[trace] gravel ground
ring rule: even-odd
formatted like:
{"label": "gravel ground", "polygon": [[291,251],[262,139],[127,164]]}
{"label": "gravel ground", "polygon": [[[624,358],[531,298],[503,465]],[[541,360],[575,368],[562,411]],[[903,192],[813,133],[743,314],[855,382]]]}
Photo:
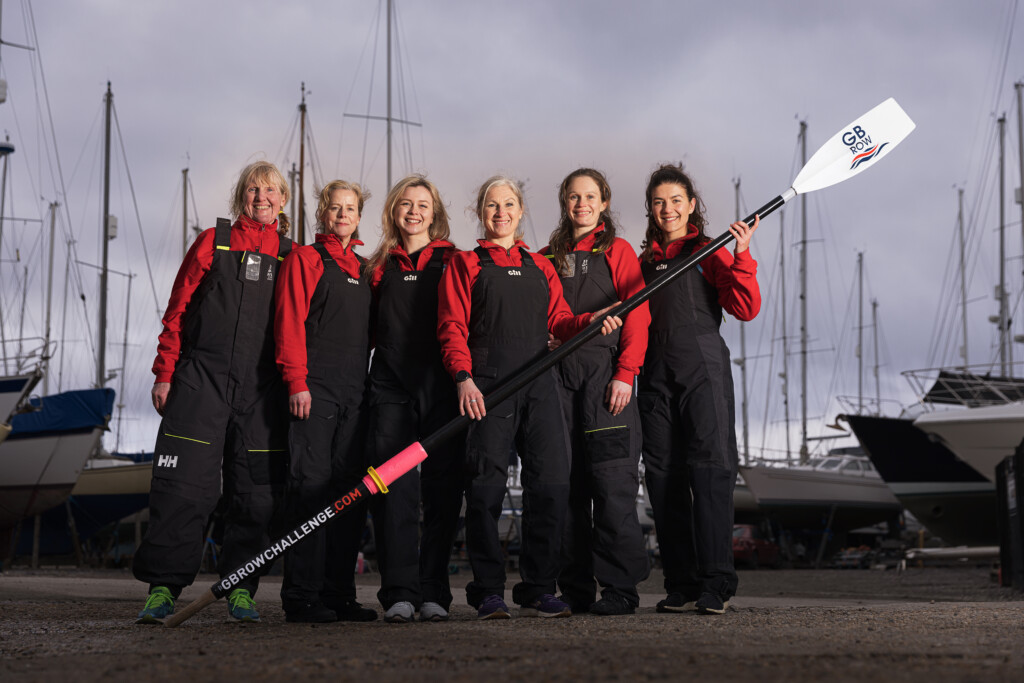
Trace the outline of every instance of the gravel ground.
{"label": "gravel ground", "polygon": [[[740,591],[725,616],[657,615],[653,605],[662,598],[660,573],[641,586],[641,608],[636,615],[619,617],[578,616],[552,620],[516,618],[506,621],[475,622],[473,611],[456,600],[449,623],[287,625],[277,599],[279,579],[267,578],[258,597],[262,624],[227,624],[224,602],[211,606],[178,629],[133,625],[133,618],[144,600],[145,588],[122,571],[12,570],[0,575],[0,681],[135,680],[304,680],[308,679],[455,680],[494,678],[507,682],[561,679],[627,680],[700,678],[717,681],[985,681],[1024,681],[1024,594],[998,588],[986,568],[924,568],[905,571],[772,570],[740,571]],[[359,576],[359,600],[375,607],[376,575]],[[214,581],[205,575],[182,598],[192,600]],[[463,586],[466,572],[453,576],[453,585]]]}

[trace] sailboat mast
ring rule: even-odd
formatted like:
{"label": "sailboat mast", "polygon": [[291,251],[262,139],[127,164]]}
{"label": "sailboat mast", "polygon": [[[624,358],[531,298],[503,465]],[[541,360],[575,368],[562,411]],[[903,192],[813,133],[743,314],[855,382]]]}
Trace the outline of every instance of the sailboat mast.
{"label": "sailboat mast", "polygon": [[188,236],[187,196],[188,190],[188,168],[182,169],[183,181],[183,225],[183,230],[182,235],[183,239],[182,248],[183,246],[182,255],[183,260],[187,252],[189,239]]}
{"label": "sailboat mast", "polygon": [[[807,291],[807,198],[805,193],[801,198],[800,287],[800,335],[801,377],[801,431],[800,464],[807,464],[809,454],[807,436],[807,362],[808,348]],[[801,152],[802,166],[806,166],[807,160],[806,144],[807,126],[806,121],[800,121]]]}
{"label": "sailboat mast", "polygon": [[963,359],[963,372],[967,372],[969,363],[968,356],[968,333],[966,276],[965,261],[965,242],[963,212],[963,189],[958,187],[958,221],[959,243],[961,304],[963,344],[961,350],[961,355]]}
{"label": "sailboat mast", "polygon": [[871,303],[872,309],[873,348],[874,360],[874,364],[873,369],[876,387],[876,405],[877,415],[881,416],[882,412],[880,394],[880,369],[878,347],[878,320],[877,316],[878,302],[874,298]]}
{"label": "sailboat mast", "polygon": [[110,231],[110,213],[109,209],[110,195],[110,166],[112,91],[109,80],[107,86],[105,113],[104,172],[102,246],[102,267],[100,275],[99,341],[97,352],[97,376],[96,385],[99,389],[104,386],[106,379],[105,359],[106,345],[108,266]]}
{"label": "sailboat mast", "polygon": [[47,359],[47,369],[43,376],[43,395],[49,395],[49,365],[48,360],[50,356],[52,305],[52,298],[55,232],[56,212],[59,205],[56,201],[49,204],[51,219],[49,242],[47,292],[44,347],[44,354]]}
{"label": "sailboat mast", "polygon": [[387,0],[387,114],[387,185],[388,191],[392,186],[392,67],[391,42],[392,12],[393,0]]}
{"label": "sailboat mast", "polygon": [[306,110],[304,81],[301,84],[301,101],[299,106],[300,116],[300,154],[297,209],[298,213],[298,217],[297,224],[294,229],[297,236],[296,242],[300,245],[305,245],[304,239],[305,235],[304,226],[305,219],[304,202],[304,176],[305,136]]}
{"label": "sailboat mast", "polygon": [[856,353],[858,361],[858,415],[864,415],[863,390],[863,279],[863,252],[858,252],[857,257],[858,283],[858,339]]}
{"label": "sailboat mast", "polygon": [[782,362],[783,370],[781,374],[783,396],[785,434],[786,444],[786,460],[788,464],[791,459],[790,424],[788,382],[788,351],[786,295],[786,280],[785,257],[786,245],[784,231],[784,211],[780,209],[780,263],[781,303],[782,333],[781,337],[782,345]]}
{"label": "sailboat mast", "polygon": [[[9,152],[13,151],[13,147],[9,142],[8,136],[3,151],[3,168],[0,174],[0,259],[2,259],[3,229],[3,221],[5,205],[8,163]],[[6,340],[5,323],[3,318],[2,307],[0,307],[0,352],[3,358],[4,372],[6,375],[8,366],[8,360],[6,346]]]}
{"label": "sailboat mast", "polygon": [[999,351],[1001,375],[1007,377],[1007,319],[1005,282],[1005,214],[1004,210],[1005,200],[1005,114],[998,119],[999,142],[999,282],[997,297],[999,304],[999,314],[998,318],[999,332]]}
{"label": "sailboat mast", "polygon": [[[734,361],[740,368],[742,393],[741,408],[743,445],[742,458],[743,465],[747,465],[749,460],[749,439],[748,416],[747,376],[746,359],[746,342],[745,337],[746,323],[740,321],[740,358]],[[739,203],[740,177],[735,179],[735,221],[742,220]]]}

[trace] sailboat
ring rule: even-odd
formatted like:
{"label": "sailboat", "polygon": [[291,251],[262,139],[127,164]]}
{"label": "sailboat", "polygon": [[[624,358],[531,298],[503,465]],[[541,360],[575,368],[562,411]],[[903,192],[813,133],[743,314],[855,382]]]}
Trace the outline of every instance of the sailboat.
{"label": "sailboat", "polygon": [[[919,405],[896,418],[881,417],[843,416],[902,502],[928,529],[948,543],[973,546],[996,545],[998,518],[994,468],[1004,457],[1013,453],[1024,439],[1024,378],[1014,376],[1014,364],[1007,361],[1011,344],[1004,267],[1000,266],[1000,281],[996,290],[1000,313],[991,320],[999,325],[1000,371],[994,375],[992,365],[968,365],[968,338],[963,191],[958,189],[959,277],[962,344],[960,348],[963,363],[957,367],[904,371],[919,398]],[[1005,261],[1004,171],[1003,136],[1005,117],[999,119],[1000,233],[1000,264]],[[1024,127],[1020,104],[1022,83],[1017,83],[1018,127]]]}
{"label": "sailboat", "polygon": [[[24,526],[24,521],[35,518],[35,528],[39,528],[39,514],[66,501],[89,457],[99,450],[101,439],[112,413],[115,391],[103,387],[103,381],[97,381],[97,388],[65,392],[29,399],[29,394],[40,381],[45,385],[52,348],[50,337],[50,311],[57,202],[50,204],[50,257],[45,335],[40,352],[34,356],[8,354],[6,334],[4,339],[3,358],[5,369],[10,361],[16,368],[16,375],[2,380],[12,390],[4,395],[4,407],[11,406],[2,416],[11,428],[0,446],[0,558],[4,558],[12,549],[11,536]],[[2,201],[0,201],[0,230],[3,225]],[[8,155],[14,150],[9,143],[5,150]],[[0,183],[0,196],[6,187]],[[108,109],[111,96],[108,85]],[[27,279],[23,284],[27,291]]]}
{"label": "sailboat", "polygon": [[[832,437],[807,437],[807,310],[806,255],[801,250],[801,323],[800,354],[802,371],[801,410],[801,443],[798,462],[790,461],[789,434],[788,389],[784,386],[787,438],[785,460],[744,460],[738,472],[762,514],[788,530],[808,532],[814,536],[825,533],[842,543],[848,531],[888,521],[891,530],[895,528],[903,507],[859,448],[836,448],[817,458],[810,453],[809,442],[825,440]],[[783,372],[779,375],[786,383],[788,374],[785,338],[785,292],[780,299],[783,308]],[[800,243],[807,245],[806,212],[805,206],[801,212],[802,233]],[[806,122],[800,122],[800,141],[806,163]],[[784,237],[780,236],[780,254],[784,254]],[[862,272],[862,259],[858,257],[858,272]]]}

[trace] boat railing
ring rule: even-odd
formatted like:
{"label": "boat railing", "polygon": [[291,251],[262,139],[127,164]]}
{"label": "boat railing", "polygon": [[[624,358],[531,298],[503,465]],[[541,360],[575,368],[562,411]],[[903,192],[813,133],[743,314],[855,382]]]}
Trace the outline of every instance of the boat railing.
{"label": "boat railing", "polygon": [[[7,375],[30,374],[48,361],[52,354],[48,349],[44,338],[40,337],[5,339],[0,346],[0,375]],[[49,346],[53,347],[53,341]]]}
{"label": "boat railing", "polygon": [[934,368],[904,371],[900,373],[906,378],[924,409],[931,410],[940,405],[958,405],[966,407],[976,407],[990,405],[1001,405],[1014,402],[1024,401],[1024,362],[1011,364],[1008,369],[1009,375],[993,375],[994,366],[990,364],[961,367],[955,369],[945,368]]}

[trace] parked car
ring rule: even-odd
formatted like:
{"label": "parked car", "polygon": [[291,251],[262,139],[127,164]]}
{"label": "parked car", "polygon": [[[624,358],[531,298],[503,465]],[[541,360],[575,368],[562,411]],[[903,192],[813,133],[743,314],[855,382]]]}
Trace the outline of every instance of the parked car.
{"label": "parked car", "polygon": [[755,569],[762,564],[766,564],[776,567],[780,561],[780,548],[774,541],[761,531],[758,526],[746,524],[734,524],[732,543],[734,559],[737,563],[746,563],[750,568]]}

